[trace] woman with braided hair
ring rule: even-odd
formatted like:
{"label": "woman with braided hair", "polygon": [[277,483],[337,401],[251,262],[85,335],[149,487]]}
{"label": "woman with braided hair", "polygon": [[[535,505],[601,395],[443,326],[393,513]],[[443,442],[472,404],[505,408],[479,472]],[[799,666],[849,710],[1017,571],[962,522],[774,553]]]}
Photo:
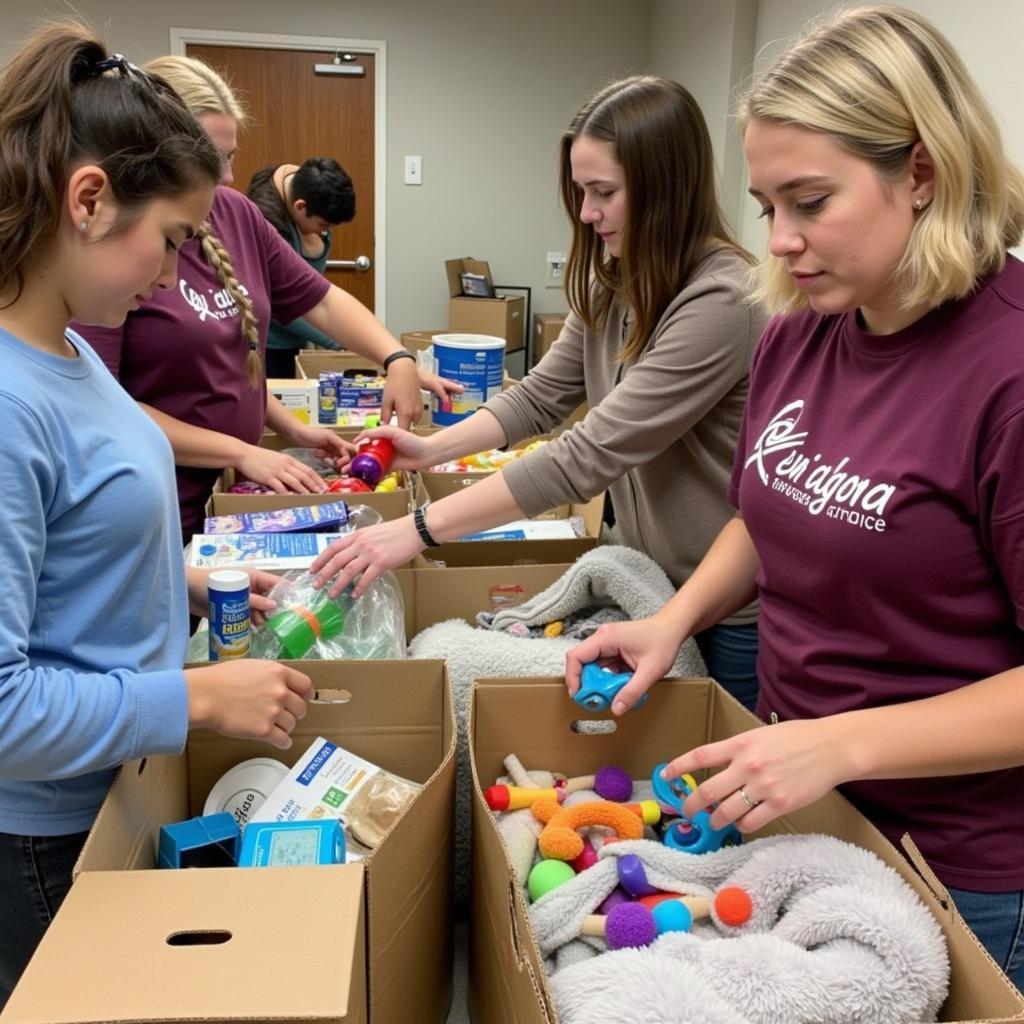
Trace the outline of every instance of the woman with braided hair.
{"label": "woman with braided hair", "polygon": [[[167,434],[175,454],[183,542],[201,530],[205,504],[221,471],[227,467],[278,492],[318,492],[326,489],[323,479],[296,458],[258,446],[266,426],[295,444],[332,456],[347,458],[350,448],[331,430],[302,423],[263,387],[266,336],[271,320],[286,324],[300,317],[350,349],[386,367],[383,419],[395,414],[403,427],[415,423],[422,413],[421,386],[445,397],[459,386],[417,370],[416,362],[363,305],[317,273],[283,240],[249,199],[233,189],[217,187],[209,217],[196,237],[181,248],[176,286],[153,295],[117,329],[86,327],[82,330],[121,383]],[[223,78],[203,62],[181,55],[151,60],[144,69],[168,81],[206,131],[222,157],[221,186],[229,184],[239,125],[245,124],[245,112]]]}

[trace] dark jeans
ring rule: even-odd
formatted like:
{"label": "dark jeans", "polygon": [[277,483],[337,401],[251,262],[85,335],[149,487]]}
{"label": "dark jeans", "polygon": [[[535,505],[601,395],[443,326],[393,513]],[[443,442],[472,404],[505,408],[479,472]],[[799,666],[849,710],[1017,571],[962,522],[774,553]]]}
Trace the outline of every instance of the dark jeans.
{"label": "dark jeans", "polygon": [[72,871],[88,833],[84,832],[65,836],[31,837],[0,833],[0,967],[0,1010],[4,1005],[70,887]]}
{"label": "dark jeans", "polygon": [[757,625],[725,625],[719,624],[696,634],[694,638],[707,668],[708,675],[717,681],[733,696],[753,712],[757,702],[759,684],[756,665],[758,645]]}
{"label": "dark jeans", "polygon": [[265,356],[266,366],[266,377],[271,378],[296,378],[295,358],[301,349],[280,349],[267,347]]}
{"label": "dark jeans", "polygon": [[1024,942],[1021,937],[1024,924],[1024,893],[1018,891],[1005,893],[980,893],[949,888],[949,892],[965,922],[1000,967],[1018,989],[1024,991]]}

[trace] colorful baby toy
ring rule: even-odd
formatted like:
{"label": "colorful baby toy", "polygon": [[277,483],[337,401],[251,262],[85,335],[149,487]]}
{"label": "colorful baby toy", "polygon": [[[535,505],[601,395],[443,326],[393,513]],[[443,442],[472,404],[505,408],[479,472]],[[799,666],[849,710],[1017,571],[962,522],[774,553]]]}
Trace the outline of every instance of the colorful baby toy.
{"label": "colorful baby toy", "polygon": [[[582,668],[580,686],[572,700],[588,711],[602,713],[609,710],[616,695],[632,678],[633,672],[615,673],[595,662],[585,664]],[[644,694],[633,706],[640,707],[646,702],[648,694]]]}
{"label": "colorful baby toy", "polygon": [[712,828],[708,811],[700,811],[691,819],[683,814],[682,805],[685,800],[697,787],[696,781],[689,774],[671,782],[662,778],[661,772],[667,765],[663,763],[656,766],[652,774],[652,785],[655,796],[667,813],[674,814],[679,820],[668,823],[662,838],[664,845],[682,851],[697,854],[720,850],[723,846],[740,845],[743,837],[732,823],[721,829]]}

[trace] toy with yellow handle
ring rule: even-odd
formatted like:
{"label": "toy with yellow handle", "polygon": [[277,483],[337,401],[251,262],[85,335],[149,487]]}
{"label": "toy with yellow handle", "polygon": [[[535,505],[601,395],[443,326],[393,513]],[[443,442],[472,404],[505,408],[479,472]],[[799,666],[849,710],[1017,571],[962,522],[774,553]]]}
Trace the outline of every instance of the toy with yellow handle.
{"label": "toy with yellow handle", "polygon": [[584,848],[583,839],[576,830],[590,826],[602,826],[612,829],[619,839],[639,839],[643,837],[644,822],[637,812],[621,805],[605,801],[593,801],[562,808],[553,798],[543,798],[533,802],[531,810],[534,817],[545,825],[538,841],[538,847],[543,858],[571,861],[580,855]]}

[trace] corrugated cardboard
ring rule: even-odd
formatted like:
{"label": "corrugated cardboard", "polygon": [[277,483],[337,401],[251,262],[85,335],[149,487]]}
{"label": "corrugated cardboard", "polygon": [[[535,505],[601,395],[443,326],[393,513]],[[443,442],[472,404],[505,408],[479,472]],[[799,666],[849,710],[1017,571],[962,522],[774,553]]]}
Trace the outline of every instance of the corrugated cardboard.
{"label": "corrugated cardboard", "polygon": [[[77,880],[0,1018],[7,1024],[85,1024],[89,1022],[165,1022],[185,1020],[229,1022],[307,1021],[322,1024],[359,1024],[366,1021],[364,871],[361,863],[330,868],[202,869],[183,871],[88,871]],[[171,945],[171,937],[209,940],[201,944]]]}
{"label": "corrugated cardboard", "polygon": [[533,337],[532,356],[534,365],[541,360],[553,343],[558,338],[568,314],[536,313],[533,318]]}
{"label": "corrugated cardboard", "polygon": [[477,274],[486,278],[487,283],[493,287],[494,283],[488,262],[467,258],[446,260],[444,265],[449,294],[449,330],[453,332],[483,334],[504,338],[506,342],[506,353],[523,348],[525,343],[524,333],[525,301],[524,296],[499,296],[492,298],[471,297],[463,295],[460,274],[466,272]]}
{"label": "corrugated cardboard", "polygon": [[[378,511],[386,522],[409,514],[414,487],[411,479],[403,473],[402,486],[393,492],[346,494],[327,493],[319,494],[231,494],[228,489],[235,483],[236,477],[235,469],[228,467],[217,481],[206,507],[206,516],[235,514],[241,512],[252,512],[329,503],[342,499],[353,505],[365,505]],[[290,443],[278,435],[264,435],[260,445],[278,450],[290,447]]]}
{"label": "corrugated cardboard", "polygon": [[[656,764],[704,742],[715,741],[763,724],[710,680],[664,681],[657,683],[646,706],[618,719],[596,716],[614,727],[611,732],[597,736],[575,733],[573,723],[589,716],[568,699],[561,679],[477,680],[470,711],[470,742],[474,787],[472,932],[469,999],[474,1024],[557,1024],[540,955],[530,930],[524,896],[512,876],[506,850],[481,793],[503,772],[502,759],[513,752],[527,765],[581,775],[607,764],[620,765],[637,778],[648,776]],[[954,910],[947,894],[936,881],[934,891],[885,838],[838,793],[833,792],[811,806],[783,817],[764,832],[828,833],[873,851],[910,883],[939,919],[947,938],[952,966],[951,990],[940,1020],[960,1022],[1004,1022],[1024,1020],[1024,999],[1002,974]]]}
{"label": "corrugated cardboard", "polygon": [[318,380],[320,372],[328,372],[365,371],[371,373],[381,373],[381,367],[366,357],[351,351],[338,351],[315,349],[301,350],[296,357],[296,373],[298,378]]}
{"label": "corrugated cardboard", "polygon": [[[583,519],[587,536],[573,539],[547,540],[508,540],[449,542],[427,550],[422,555],[428,562],[458,566],[481,565],[517,565],[570,563],[597,546],[602,524],[604,493],[584,504],[561,506],[534,518],[566,518],[577,515]],[[416,489],[415,503],[420,504],[456,493],[487,474],[421,474]],[[433,477],[436,483],[427,485],[427,476]]]}
{"label": "corrugated cardboard", "polygon": [[[451,1004],[452,939],[451,926],[455,726],[443,661],[402,661],[293,663],[313,678],[319,697],[297,726],[288,752],[199,730],[191,735],[184,755],[129,763],[118,775],[76,866],[77,879],[2,1019],[6,1021],[224,1021],[443,1022]],[[253,756],[274,756],[292,764],[319,735],[424,786],[412,805],[363,864],[332,868],[229,869],[172,872],[153,869],[159,825],[200,813],[210,787],[231,766]],[[177,948],[179,973],[152,989],[163,959],[145,953],[168,923],[183,931],[210,928],[239,929],[254,959],[243,970],[231,945]],[[362,880],[365,905],[365,958],[358,892]],[[65,960],[75,957],[75,985],[68,986]],[[192,970],[209,953],[214,967]],[[364,989],[368,992],[368,1013],[358,1004]]]}

